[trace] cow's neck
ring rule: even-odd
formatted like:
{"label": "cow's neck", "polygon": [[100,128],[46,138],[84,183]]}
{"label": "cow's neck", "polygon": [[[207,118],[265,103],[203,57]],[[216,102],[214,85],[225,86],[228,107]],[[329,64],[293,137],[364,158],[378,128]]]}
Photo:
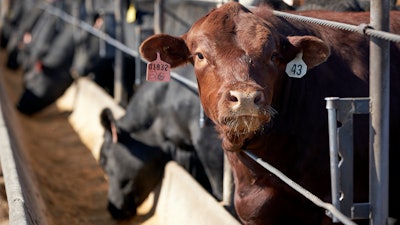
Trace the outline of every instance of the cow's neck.
{"label": "cow's neck", "polygon": [[[275,130],[272,130],[267,133],[257,135],[250,140],[244,145],[242,150],[249,151],[258,157],[259,157],[273,166],[289,174],[296,175],[297,167],[301,167],[303,165],[298,165],[299,160],[302,156],[295,138],[285,133],[281,133]],[[239,164],[239,167],[243,167],[243,169],[237,169],[240,171],[246,170],[246,176],[251,176],[254,180],[260,174],[265,174],[266,170],[256,162],[242,152],[234,152],[236,153],[227,152],[227,155],[231,155],[232,160],[230,162],[233,167],[238,166],[234,164]]]}
{"label": "cow's neck", "polygon": [[[258,189],[260,188],[262,189],[267,188],[272,190],[275,189],[290,191],[290,187],[286,185],[270,172],[247,155],[242,151],[238,152],[225,152],[231,166],[233,174],[235,184],[236,188],[236,195],[239,194],[241,198],[246,196],[247,191],[251,191],[254,188]],[[297,166],[294,162],[290,162],[293,157],[285,157],[286,162],[281,162],[278,166],[275,160],[270,158],[265,160],[270,164],[297,182],[299,177],[296,171],[300,171]],[[281,165],[287,163],[290,165]]]}

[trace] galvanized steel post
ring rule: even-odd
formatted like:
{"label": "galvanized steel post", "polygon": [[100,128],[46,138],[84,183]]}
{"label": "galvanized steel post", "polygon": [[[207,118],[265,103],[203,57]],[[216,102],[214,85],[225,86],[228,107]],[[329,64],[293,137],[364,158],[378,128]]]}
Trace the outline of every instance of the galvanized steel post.
{"label": "galvanized steel post", "polygon": [[[388,193],[389,171],[389,120],[389,86],[390,82],[389,77],[389,66],[390,62],[389,45],[389,41],[373,37],[371,37],[370,42],[370,100],[371,116],[370,139],[370,180],[371,224],[376,225],[383,225],[388,223]],[[388,0],[371,0],[371,5],[370,24],[374,29],[384,31],[389,31],[389,9],[390,5]]]}
{"label": "galvanized steel post", "polygon": [[163,33],[164,28],[163,25],[163,18],[164,14],[163,5],[163,0],[155,0],[154,5],[154,33],[156,34]]}
{"label": "galvanized steel post", "polygon": [[[339,183],[340,181],[338,165],[339,163],[338,143],[337,126],[337,114],[336,110],[337,110],[336,104],[339,99],[338,97],[328,97],[324,99],[328,102],[326,104],[326,108],[328,111],[329,137],[329,148],[330,160],[331,182],[332,204],[341,212],[340,203],[340,187]],[[333,217],[332,219],[334,223],[339,222],[337,218]]]}
{"label": "galvanized steel post", "polygon": [[[116,49],[115,56],[114,79],[114,98],[117,103],[123,106],[127,104],[128,99],[127,92],[125,86],[123,77],[124,75],[124,66],[123,53],[120,49]],[[122,12],[122,4],[121,0],[116,0],[115,2],[114,9],[114,13],[116,24],[115,30],[115,34],[116,40],[122,43],[124,43],[123,37]]]}

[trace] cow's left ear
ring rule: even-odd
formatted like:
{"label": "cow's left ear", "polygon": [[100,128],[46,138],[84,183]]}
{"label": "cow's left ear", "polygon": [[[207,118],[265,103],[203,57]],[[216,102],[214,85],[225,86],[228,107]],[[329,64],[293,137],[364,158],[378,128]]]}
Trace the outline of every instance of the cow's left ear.
{"label": "cow's left ear", "polygon": [[165,34],[157,34],[151,36],[144,41],[139,47],[140,53],[142,57],[149,61],[154,61],[157,57],[157,53],[161,54],[160,55],[160,59],[170,64],[172,68],[177,67],[184,64],[189,62],[189,58],[190,54],[185,42],[181,37],[177,37]]}
{"label": "cow's left ear", "polygon": [[303,53],[303,60],[306,64],[308,68],[309,69],[319,65],[320,64],[326,61],[330,54],[330,50],[328,46],[324,43],[324,41],[316,37],[312,36],[289,36],[287,38],[291,44],[295,47],[296,51],[302,51]]}

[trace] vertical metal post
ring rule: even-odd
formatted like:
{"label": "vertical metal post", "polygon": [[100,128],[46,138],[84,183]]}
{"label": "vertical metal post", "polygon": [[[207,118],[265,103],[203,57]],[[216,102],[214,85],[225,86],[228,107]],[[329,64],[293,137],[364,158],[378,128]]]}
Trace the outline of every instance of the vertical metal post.
{"label": "vertical metal post", "polygon": [[155,0],[154,7],[154,32],[155,34],[162,33],[163,31],[163,0]]}
{"label": "vertical metal post", "polygon": [[[376,225],[382,225],[387,224],[388,214],[388,203],[389,161],[388,157],[389,149],[389,99],[389,83],[390,85],[389,74],[390,57],[389,50],[389,41],[377,38],[371,37],[370,42],[370,98],[371,116],[370,139],[370,182],[371,220],[371,224]],[[370,24],[375,30],[389,31],[389,9],[390,5],[388,0],[371,0],[371,5]]]}
{"label": "vertical metal post", "polygon": [[[71,14],[76,20],[80,20],[80,12],[81,0],[77,0],[72,2],[72,7]],[[74,38],[75,44],[77,44],[77,42],[80,38],[80,30],[77,25],[74,24],[73,26]]]}
{"label": "vertical metal post", "polygon": [[224,159],[223,163],[224,167],[223,180],[223,198],[222,200],[224,205],[228,207],[228,208],[232,208],[233,206],[233,177],[232,170],[226,155],[224,153]]}
{"label": "vertical metal post", "polygon": [[[331,181],[331,185],[332,203],[337,210],[341,211],[340,204],[340,181],[338,165],[339,163],[338,139],[337,130],[337,114],[336,109],[337,111],[336,102],[340,99],[337,97],[328,97],[324,99],[327,101],[326,108],[328,111],[329,138],[329,145],[330,161]],[[333,217],[332,220],[335,224],[340,221],[335,217]]]}
{"label": "vertical metal post", "polygon": [[[127,92],[124,83],[124,78],[123,80],[124,72],[123,70],[124,66],[123,53],[120,49],[116,49],[115,56],[114,79],[114,99],[118,104],[122,105],[126,105],[127,103]],[[122,14],[122,4],[121,0],[115,0],[114,11],[116,26],[115,30],[116,40],[122,43],[124,43],[123,37]]]}
{"label": "vertical metal post", "polygon": [[[141,84],[142,70],[142,61],[140,57],[135,57],[135,79],[134,84],[137,86]],[[142,30],[140,26],[136,26],[135,29],[135,36],[136,34],[135,43],[135,48],[138,50],[142,41]]]}

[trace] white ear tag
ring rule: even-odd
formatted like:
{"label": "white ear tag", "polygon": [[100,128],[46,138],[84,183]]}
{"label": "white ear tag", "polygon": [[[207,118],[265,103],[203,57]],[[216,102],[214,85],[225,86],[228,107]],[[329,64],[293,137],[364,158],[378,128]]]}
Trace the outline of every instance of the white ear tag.
{"label": "white ear tag", "polygon": [[289,77],[300,78],[301,78],[306,74],[307,70],[307,66],[303,60],[302,59],[303,53],[302,51],[298,53],[294,59],[287,64],[286,69],[286,73],[287,73]]}
{"label": "white ear tag", "polygon": [[159,81],[166,82],[170,81],[170,70],[171,66],[168,63],[161,60],[159,52],[157,52],[157,59],[153,61],[148,63],[147,66],[146,80],[149,81],[155,82]]}

